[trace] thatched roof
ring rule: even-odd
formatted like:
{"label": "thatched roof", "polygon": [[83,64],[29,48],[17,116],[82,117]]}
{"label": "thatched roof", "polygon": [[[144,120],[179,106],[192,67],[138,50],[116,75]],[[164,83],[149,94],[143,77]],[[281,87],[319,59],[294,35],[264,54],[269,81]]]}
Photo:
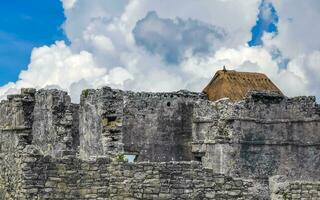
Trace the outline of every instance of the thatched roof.
{"label": "thatched roof", "polygon": [[259,73],[243,72],[239,72],[232,70],[224,70],[226,69],[217,71],[213,78],[203,91],[204,93],[208,95],[209,100],[215,101],[222,98],[226,97],[233,101],[238,101],[243,99],[249,91],[268,91],[278,93],[283,95],[279,88],[264,74]]}

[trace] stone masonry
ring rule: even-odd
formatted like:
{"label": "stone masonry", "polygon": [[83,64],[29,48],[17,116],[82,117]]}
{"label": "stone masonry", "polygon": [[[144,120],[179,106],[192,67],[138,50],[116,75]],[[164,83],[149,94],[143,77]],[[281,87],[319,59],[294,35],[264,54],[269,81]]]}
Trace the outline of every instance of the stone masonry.
{"label": "stone masonry", "polygon": [[244,100],[235,103],[225,99],[213,102],[208,100],[204,94],[185,91],[166,93],[136,93],[104,87],[96,90],[90,89],[82,92],[80,105],[72,103],[67,93],[59,90],[48,90],[22,89],[21,94],[8,96],[8,100],[0,102],[0,199],[161,199],[320,199],[320,108],[313,97],[304,97],[288,98],[274,93],[250,92]]}

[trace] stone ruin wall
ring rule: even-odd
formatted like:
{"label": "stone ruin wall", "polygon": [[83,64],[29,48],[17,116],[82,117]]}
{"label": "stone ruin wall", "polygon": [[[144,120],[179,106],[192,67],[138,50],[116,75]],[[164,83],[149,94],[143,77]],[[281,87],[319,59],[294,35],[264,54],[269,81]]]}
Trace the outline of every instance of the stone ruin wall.
{"label": "stone ruin wall", "polygon": [[[10,95],[7,101],[2,101],[0,107],[0,199],[178,199],[282,199],[292,199],[307,192],[311,194],[306,199],[318,198],[315,193],[320,191],[318,186],[319,176],[319,108],[313,97],[305,97],[289,99],[276,96],[255,93],[250,95],[244,102],[232,103],[226,100],[211,103],[201,94],[182,91],[175,93],[136,93],[104,88],[97,90],[86,90],[82,93],[80,105],[71,103],[69,96],[64,92],[56,90],[41,90],[23,89],[21,95]],[[136,156],[136,163],[117,162],[114,158],[120,153]],[[286,186],[276,190],[282,181],[267,179],[275,175],[283,175],[287,176]],[[300,190],[289,189],[298,182]]]}
{"label": "stone ruin wall", "polygon": [[287,177],[281,176],[275,176],[271,178],[270,179],[270,187],[271,199],[274,200],[280,200],[285,199],[289,200],[311,199],[311,200],[316,199],[320,199],[320,181],[299,181],[291,179]]}
{"label": "stone ruin wall", "polygon": [[[113,101],[107,96],[99,102],[88,106],[72,104],[68,95],[64,92],[56,90],[44,90],[36,91],[32,89],[24,89],[20,95],[9,96],[7,101],[1,101],[0,108],[1,114],[0,137],[0,199],[178,199],[212,199],[219,198],[242,199],[249,199],[253,196],[250,191],[252,184],[249,180],[234,179],[220,174],[215,174],[210,170],[206,169],[198,162],[140,162],[134,163],[118,162],[113,159],[115,155],[124,150],[122,131],[122,106],[116,102],[120,99]],[[107,88],[96,92],[105,92],[109,95],[114,92]],[[89,132],[88,130],[96,131],[95,126],[102,132]],[[87,113],[94,118],[86,118]],[[89,97],[86,93],[82,95]]]}
{"label": "stone ruin wall", "polygon": [[61,159],[54,159],[33,153],[23,163],[22,171],[28,176],[22,179],[23,184],[21,192],[21,196],[26,199],[131,199],[200,199],[214,199],[218,198],[227,199],[252,199],[249,188],[253,186],[251,182],[232,178],[217,174],[213,174],[211,170],[204,170],[199,163],[181,162],[155,163],[133,163],[111,162],[106,158],[99,158],[95,160],[89,160],[85,161],[72,156],[65,157]]}
{"label": "stone ruin wall", "polygon": [[163,162],[168,161],[188,161],[193,160],[193,154],[191,150],[192,136],[192,126],[193,108],[196,101],[206,101],[203,95],[186,91],[180,91],[176,93],[140,93],[126,92],[118,90],[105,89],[96,90],[87,90],[81,95],[80,112],[80,155],[83,159],[92,156],[114,155],[119,152],[123,152],[137,156],[137,161]]}
{"label": "stone ruin wall", "polygon": [[222,173],[230,176],[250,178],[256,181],[255,185],[257,189],[262,196],[269,196],[271,192],[268,190],[269,184],[269,178],[276,175],[283,175],[295,180],[312,181],[318,181],[320,178],[320,128],[319,105],[316,104],[314,97],[300,97],[288,99],[275,95],[268,95],[261,93],[253,93],[244,101],[237,103],[229,103],[223,100],[212,103],[213,107],[199,105],[195,112],[193,124],[193,132],[194,136],[193,151],[203,155],[202,159],[203,163],[206,167],[212,168],[215,173]]}
{"label": "stone ruin wall", "polygon": [[26,145],[31,144],[32,140],[32,120],[30,120],[29,116],[32,115],[34,103],[33,89],[30,95],[27,90],[23,90],[21,95],[14,95],[8,96],[8,101],[2,101],[0,105],[0,175],[0,199],[9,199],[9,197],[13,199],[17,199],[18,197],[14,195],[10,195],[20,190],[22,185],[21,180],[22,171],[20,166],[21,166],[23,156],[20,154]]}
{"label": "stone ruin wall", "polygon": [[[285,175],[290,177],[306,179],[319,179],[320,175],[320,171],[319,167],[320,161],[320,110],[313,97],[300,97],[289,99],[276,96],[266,96],[257,93],[253,95],[245,101],[234,104],[223,102],[213,102],[214,108],[208,106],[197,108],[196,115],[194,123],[193,121],[195,138],[194,143],[194,150],[204,154],[203,163],[216,171],[214,172],[226,173],[233,176],[240,176],[254,178],[267,178],[273,175]],[[214,162],[219,159],[221,162]]]}

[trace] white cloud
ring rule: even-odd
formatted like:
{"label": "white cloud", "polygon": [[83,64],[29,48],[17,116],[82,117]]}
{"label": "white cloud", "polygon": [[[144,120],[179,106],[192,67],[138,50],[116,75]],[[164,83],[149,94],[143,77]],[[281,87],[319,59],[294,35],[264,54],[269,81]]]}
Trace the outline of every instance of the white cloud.
{"label": "white cloud", "polygon": [[[276,62],[267,50],[261,47],[253,47],[244,46],[234,49],[221,49],[211,56],[207,58],[191,57],[187,60],[182,65],[185,71],[190,73],[190,75],[196,75],[198,79],[205,79],[209,81],[215,71],[221,69],[221,66],[227,66],[227,68],[231,70],[244,71],[258,72],[267,74],[275,84],[279,86],[281,90],[285,92],[286,95],[291,96],[302,95],[306,95],[311,92],[305,78],[301,77],[302,72],[296,70],[301,68],[301,63],[293,64],[297,62],[296,61],[289,64],[290,67],[286,70],[285,69],[281,70]],[[198,90],[202,89],[203,85],[198,85]]]}
{"label": "white cloud", "polygon": [[126,70],[120,67],[116,67],[111,70],[109,74],[109,80],[107,82],[110,84],[119,85],[123,85],[126,80],[134,80],[134,77]]}
{"label": "white cloud", "polygon": [[[250,0],[243,2],[232,0],[223,1],[219,0],[211,1],[213,0],[193,1],[177,0],[174,4],[179,5],[179,9],[172,5],[172,1],[168,0],[160,1],[134,0],[128,1],[112,1],[112,6],[106,7],[107,4],[99,0],[90,0],[90,5],[87,0],[78,0],[76,8],[65,11],[67,17],[65,27],[66,33],[71,41],[71,48],[75,50],[87,49],[95,55],[95,61],[100,65],[104,65],[110,70],[117,66],[122,66],[130,72],[134,80],[128,84],[124,84],[124,88],[134,90],[159,91],[169,91],[181,89],[190,89],[194,90],[199,88],[197,83],[205,84],[202,78],[195,80],[189,73],[185,72],[181,64],[168,64],[163,61],[159,55],[153,55],[145,51],[140,47],[136,45],[135,37],[132,33],[138,21],[146,17],[149,12],[153,11],[158,14],[159,19],[170,20],[174,22],[178,18],[185,21],[194,20],[200,23],[209,24],[224,30],[229,34],[225,41],[215,47],[215,51],[219,46],[232,47],[236,47],[245,43],[250,39],[251,35],[250,31],[252,24],[255,23],[258,12],[259,0]],[[108,38],[111,42],[101,46],[102,42],[95,42],[96,36]],[[159,34],[163,35],[164,32],[169,30],[159,30]],[[190,52],[188,48],[181,53]],[[114,9],[109,10],[113,6],[118,8]],[[151,27],[154,31],[156,27]]]}
{"label": "white cloud", "polygon": [[75,4],[77,0],[61,0],[63,4],[63,8],[66,10],[71,9]]}
{"label": "white cloud", "polygon": [[[18,80],[15,84],[11,83],[0,89],[4,92],[8,88],[18,89],[23,87],[48,88],[57,88],[57,87],[70,92],[70,88],[71,86],[75,87],[74,83],[80,83],[87,82],[86,87],[98,87],[109,84],[119,87],[123,85],[125,81],[132,78],[130,74],[124,69],[119,67],[110,71],[110,76],[107,72],[107,69],[102,67],[97,66],[91,53],[84,51],[77,53],[72,52],[70,48],[63,42],[56,42],[56,44],[50,46],[44,46],[33,50],[31,58],[31,62],[27,70],[21,72]],[[79,94],[72,93],[74,99],[78,99]]]}
{"label": "white cloud", "polygon": [[264,41],[265,43],[269,43],[278,47],[281,51],[284,56],[290,58],[294,58],[302,54],[307,54],[311,53],[316,50],[320,50],[320,41],[319,37],[320,33],[320,26],[317,25],[320,19],[320,0],[310,0],[306,1],[296,0],[272,0],[272,1],[279,16],[278,32],[279,32],[277,36],[271,40]]}
{"label": "white cloud", "polygon": [[11,82],[1,87],[0,88],[0,100],[5,99],[6,99],[7,95],[14,94],[18,94],[19,92],[19,90],[17,89],[15,84]]}
{"label": "white cloud", "polygon": [[[303,54],[295,58],[290,62],[289,62],[287,70],[288,71],[294,74],[298,77],[300,81],[299,85],[304,86],[305,86],[305,90],[301,90],[300,93],[306,95],[306,94],[313,95],[320,97],[320,72],[319,74],[320,68],[320,51],[314,51],[314,52],[307,54]],[[294,90],[299,91],[298,88],[293,88]]]}
{"label": "white cloud", "polygon": [[111,53],[115,51],[115,48],[112,41],[107,37],[103,35],[87,35],[89,36],[85,36],[84,39],[95,48],[100,51],[107,52],[107,53]]}
{"label": "white cloud", "polygon": [[[19,80],[15,83],[10,83],[0,88],[0,95],[11,93],[22,87],[42,87],[51,86],[60,87],[70,92],[74,101],[79,101],[79,94],[83,88],[98,87],[105,85],[129,90],[160,91],[169,91],[183,89],[201,91],[217,70],[225,65],[230,69],[235,69],[241,71],[255,71],[266,73],[288,96],[311,94],[319,96],[319,55],[320,41],[318,37],[320,33],[320,28],[315,25],[320,17],[318,0],[303,1],[295,0],[274,1],[267,0],[273,3],[279,16],[278,34],[263,34],[264,47],[249,47],[245,44],[251,39],[251,29],[254,25],[258,15],[260,0],[197,0],[167,0],[158,1],[142,0],[62,0],[66,19],[63,27],[71,43],[68,47],[64,42],[58,42],[54,45],[41,47],[33,50],[31,61],[26,71],[21,72]],[[173,35],[178,37],[181,30],[171,24],[178,24],[178,18],[184,22],[194,21],[224,30],[228,35],[216,46],[209,45],[211,49],[200,56],[193,52],[193,48],[199,39],[195,37],[194,41],[176,40],[186,44],[179,53],[181,57],[179,62],[169,64],[163,61],[163,53],[159,52],[152,54],[138,44],[132,31],[137,27],[137,22],[146,17],[151,10],[156,13],[159,21],[172,25],[157,27],[153,23],[149,24],[153,34],[159,32],[160,36],[173,30],[179,30]],[[290,59],[287,68],[278,65],[283,57],[274,59],[273,50],[279,50],[284,57]],[[262,11],[265,19],[271,18],[271,11],[269,6]],[[157,47],[167,47],[166,39],[161,38],[157,42]],[[149,44],[151,38],[146,37],[142,39]],[[174,47],[179,48],[180,43],[176,41]],[[308,12],[301,11],[306,8]]]}
{"label": "white cloud", "polygon": [[49,85],[58,85],[62,88],[67,89],[73,82],[78,81],[82,79],[86,79],[88,80],[103,76],[106,72],[106,69],[97,67],[93,59],[92,55],[88,52],[82,51],[77,54],[72,53],[72,51],[66,46],[64,42],[57,42],[56,44],[49,46],[51,47],[46,46],[39,48],[34,49],[31,58],[31,62],[26,71],[22,71],[19,77],[21,79],[17,82],[21,84],[26,83],[34,85],[36,87],[41,87]]}

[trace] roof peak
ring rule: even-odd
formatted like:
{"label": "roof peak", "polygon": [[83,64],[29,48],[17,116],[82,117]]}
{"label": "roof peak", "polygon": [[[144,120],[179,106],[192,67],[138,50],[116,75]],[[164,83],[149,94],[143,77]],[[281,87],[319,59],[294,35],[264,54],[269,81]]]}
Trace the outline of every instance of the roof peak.
{"label": "roof peak", "polygon": [[234,101],[242,100],[246,95],[246,93],[252,90],[261,91],[270,91],[280,93],[278,94],[283,95],[279,88],[270,80],[266,74],[254,72],[240,72],[233,70],[228,70],[227,71],[225,67],[221,70],[217,71],[213,78],[205,88],[203,92],[207,94],[210,100],[216,100],[222,98],[227,97]]}
{"label": "roof peak", "polygon": [[221,69],[223,70],[218,70],[216,73],[216,74],[221,73],[237,74],[252,74],[259,75],[263,75],[267,76],[263,73],[255,72],[239,71],[233,70]]}

